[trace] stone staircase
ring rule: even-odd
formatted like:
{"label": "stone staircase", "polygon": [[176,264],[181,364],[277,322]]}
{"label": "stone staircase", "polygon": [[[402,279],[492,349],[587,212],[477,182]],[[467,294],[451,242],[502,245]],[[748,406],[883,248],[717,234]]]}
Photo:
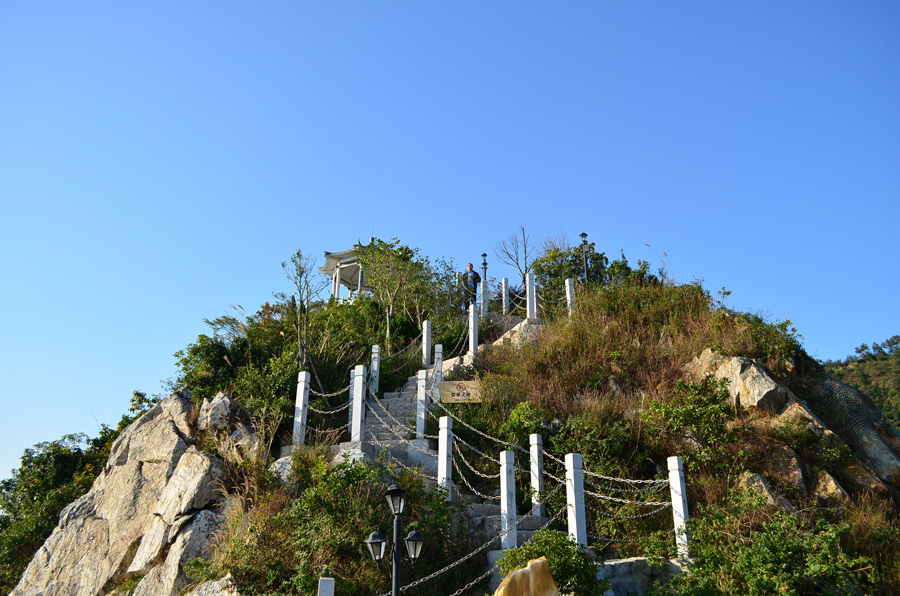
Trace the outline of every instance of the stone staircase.
{"label": "stone staircase", "polygon": [[[437,447],[436,441],[427,439],[418,441],[414,440],[417,390],[417,377],[409,377],[406,383],[395,392],[385,393],[379,400],[370,399],[366,401],[367,411],[365,425],[363,451],[367,457],[376,458],[384,448],[391,458],[405,465],[422,465],[434,472],[436,468]],[[501,511],[499,504],[478,502],[480,497],[462,494],[454,484],[453,500],[467,503],[464,511],[467,528],[479,544],[493,537],[494,541],[487,553],[488,566],[493,566],[503,553],[500,549]],[[521,545],[532,538],[535,532],[546,522],[545,518],[527,515],[518,517],[517,534],[517,544]],[[489,580],[490,592],[496,590],[503,577],[495,570]],[[409,444],[433,452],[431,459]]]}

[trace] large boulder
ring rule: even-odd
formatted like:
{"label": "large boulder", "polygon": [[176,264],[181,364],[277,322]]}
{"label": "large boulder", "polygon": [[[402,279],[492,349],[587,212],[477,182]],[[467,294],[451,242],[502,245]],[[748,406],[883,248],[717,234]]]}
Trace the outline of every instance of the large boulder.
{"label": "large boulder", "polygon": [[529,561],[527,567],[513,571],[508,574],[495,592],[493,596],[561,596],[557,585],[550,571],[546,557]]}
{"label": "large boulder", "polygon": [[690,378],[698,380],[711,375],[717,380],[725,379],[729,381],[728,388],[733,406],[737,411],[754,408],[763,410],[773,415],[778,414],[787,406],[798,401],[790,390],[776,382],[762,367],[750,360],[738,357],[722,357],[707,347],[700,355],[685,366],[685,371]]}
{"label": "large boulder", "polygon": [[107,463],[89,491],[62,511],[59,524],[32,560],[12,594],[16,596],[102,595],[128,577],[146,575],[138,585],[144,594],[174,595],[185,582],[180,566],[185,557],[199,556],[210,537],[215,516],[209,509],[217,498],[216,488],[223,478],[223,467],[216,459],[193,446],[189,392],[168,396],[123,431],[114,443]]}

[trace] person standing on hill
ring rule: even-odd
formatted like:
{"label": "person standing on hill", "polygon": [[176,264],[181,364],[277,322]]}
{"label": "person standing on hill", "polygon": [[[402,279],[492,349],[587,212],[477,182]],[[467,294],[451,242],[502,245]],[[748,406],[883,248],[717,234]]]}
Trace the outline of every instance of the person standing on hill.
{"label": "person standing on hill", "polygon": [[477,271],[473,270],[473,263],[468,263],[467,270],[463,275],[463,280],[464,286],[468,294],[468,298],[469,304],[475,304],[476,302],[477,290],[481,282],[481,278]]}

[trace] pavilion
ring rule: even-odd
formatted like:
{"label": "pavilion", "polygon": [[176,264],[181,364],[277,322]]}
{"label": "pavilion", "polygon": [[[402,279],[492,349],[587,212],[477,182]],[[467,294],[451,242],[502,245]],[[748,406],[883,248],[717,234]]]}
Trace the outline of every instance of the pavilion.
{"label": "pavilion", "polygon": [[355,291],[357,295],[363,291],[372,292],[373,288],[367,281],[354,249],[350,249],[338,252],[332,252],[324,251],[325,264],[319,269],[319,273],[330,276],[332,280],[332,297],[341,300],[341,286],[346,287],[349,292],[348,298],[352,299]]}

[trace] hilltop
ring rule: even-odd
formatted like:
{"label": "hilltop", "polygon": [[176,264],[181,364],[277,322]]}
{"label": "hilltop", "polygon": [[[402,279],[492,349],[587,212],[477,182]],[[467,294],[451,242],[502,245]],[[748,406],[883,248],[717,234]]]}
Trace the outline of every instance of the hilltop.
{"label": "hilltop", "polygon": [[[623,257],[611,262],[591,245],[586,255],[571,247],[551,247],[533,264],[542,292],[542,325],[531,341],[497,342],[504,329],[484,319],[479,332],[486,343],[469,366],[457,368],[455,378],[481,381],[483,403],[446,406],[459,421],[458,436],[483,458],[457,471],[472,493],[492,496],[494,461],[503,445],[527,449],[530,433],[540,433],[549,454],[581,453],[590,474],[653,481],[666,477],[666,458],[678,454],[685,460],[694,571],[668,587],[676,593],[820,593],[827,590],[892,594],[900,588],[900,525],[896,511],[900,473],[897,433],[871,401],[807,355],[790,321],[771,321],[725,308],[699,284],[676,285]],[[241,594],[307,594],[321,575],[336,577],[340,593],[376,594],[385,590],[385,577],[363,553],[362,541],[373,527],[388,527],[379,489],[391,478],[411,493],[411,522],[433,547],[409,578],[424,576],[473,549],[460,502],[446,504],[429,479],[384,460],[334,466],[328,446],[341,440],[347,412],[336,411],[351,367],[366,362],[373,343],[385,346],[381,392],[399,389],[420,365],[408,354],[428,319],[448,357],[465,351],[463,305],[450,265],[432,262],[397,241],[377,242],[360,258],[374,285],[388,291],[342,303],[316,300],[312,268],[299,252],[284,266],[297,290],[247,315],[241,311],[208,321],[211,331],[178,353],[179,373],[172,387],[189,386],[163,401],[135,392],[132,415],[93,444],[59,443],[33,452],[17,477],[3,484],[3,521],[3,587],[12,588],[67,500],[112,481],[113,475],[151,460],[152,445],[134,439],[137,429],[160,427],[171,447],[152,493],[135,493],[134,501],[159,501],[161,525],[151,549],[149,531],[122,521],[132,539],[106,571],[97,593],[150,593],[150,585],[181,589],[189,581],[215,580],[229,573]],[[670,515],[644,515],[636,489],[637,502],[614,508],[595,500],[588,528],[596,557],[648,556],[657,561],[676,557]],[[311,448],[294,450],[285,483],[268,470],[281,444],[289,443],[298,371],[309,370],[317,394],[309,421]],[[481,573],[485,562],[472,560],[434,584],[425,583],[408,594],[448,594]],[[207,482],[185,501],[163,496],[181,466],[202,470]],[[246,409],[231,408],[225,427],[203,419],[203,408],[224,391]],[[95,520],[108,498],[90,492],[63,513],[64,523],[74,525],[89,502]],[[563,280],[578,280],[572,315],[563,301]],[[66,497],[40,506],[27,502],[30,494],[58,494],[61,487]],[[547,510],[558,511],[566,497],[550,493]],[[199,526],[209,534],[201,545],[188,541]],[[522,288],[512,288],[512,309],[521,309]],[[518,489],[523,510],[530,499],[525,479]],[[502,310],[500,296],[491,292],[490,311]],[[549,473],[563,475],[557,463],[549,461]],[[435,420],[429,420],[428,435],[438,434]],[[16,594],[35,594],[21,583]]]}

